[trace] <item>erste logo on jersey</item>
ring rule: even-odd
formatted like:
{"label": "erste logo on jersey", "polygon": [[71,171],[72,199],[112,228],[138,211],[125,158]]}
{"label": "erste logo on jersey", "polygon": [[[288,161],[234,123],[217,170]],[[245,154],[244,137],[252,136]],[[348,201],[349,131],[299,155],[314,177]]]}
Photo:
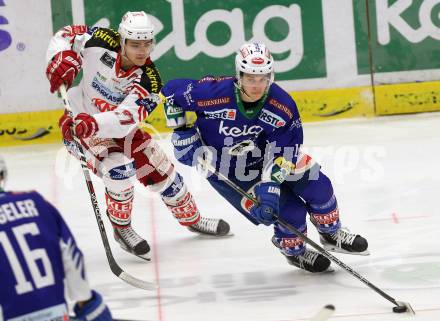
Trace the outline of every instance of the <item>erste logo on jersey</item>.
{"label": "erste logo on jersey", "polygon": [[259,118],[261,121],[276,128],[279,128],[285,125],[286,123],[281,117],[271,112],[266,109],[263,109]]}
{"label": "erste logo on jersey", "polygon": [[245,125],[243,128],[235,127],[224,126],[224,122],[223,119],[220,123],[219,129],[218,133],[225,136],[239,137],[242,136],[253,135],[256,137],[263,131],[263,127],[256,125],[251,126]]}
{"label": "erste logo on jersey", "polygon": [[205,118],[208,119],[220,119],[231,120],[235,120],[236,116],[236,110],[234,109],[229,109],[225,108],[227,109],[223,109],[215,111],[204,111]]}

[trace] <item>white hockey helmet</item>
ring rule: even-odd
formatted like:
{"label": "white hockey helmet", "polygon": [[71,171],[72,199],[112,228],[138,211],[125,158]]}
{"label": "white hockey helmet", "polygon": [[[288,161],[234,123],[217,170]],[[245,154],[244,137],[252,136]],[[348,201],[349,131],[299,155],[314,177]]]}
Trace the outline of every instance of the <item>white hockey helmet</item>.
{"label": "white hockey helmet", "polygon": [[265,44],[257,42],[252,43],[247,43],[241,46],[239,50],[236,55],[235,62],[236,72],[237,78],[240,82],[240,73],[257,74],[270,74],[270,83],[274,82],[274,64],[273,59],[268,49]]}
{"label": "white hockey helmet", "polygon": [[126,39],[135,40],[154,40],[154,26],[151,20],[148,16],[144,11],[133,12],[127,11],[124,15],[120,24],[119,25],[118,31],[121,37],[121,45],[124,45]]}
{"label": "white hockey helmet", "polygon": [[4,190],[6,183],[8,175],[7,167],[5,162],[2,156],[0,154],[0,191],[3,190]]}

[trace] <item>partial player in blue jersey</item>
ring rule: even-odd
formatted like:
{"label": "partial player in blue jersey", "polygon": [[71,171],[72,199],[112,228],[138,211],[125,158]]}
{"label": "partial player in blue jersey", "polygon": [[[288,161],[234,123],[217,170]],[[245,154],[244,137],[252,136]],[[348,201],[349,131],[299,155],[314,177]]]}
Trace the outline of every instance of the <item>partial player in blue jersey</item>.
{"label": "partial player in blue jersey", "polygon": [[[172,139],[176,158],[182,163],[192,166],[197,165],[199,156],[210,158],[218,171],[246,191],[256,196],[260,206],[255,206],[214,175],[208,177],[209,183],[242,214],[255,224],[274,225],[273,243],[291,264],[312,272],[320,272],[328,269],[330,262],[326,257],[306,247],[302,239],[281,227],[276,220],[277,215],[304,233],[307,232],[306,213],[319,231],[321,241],[327,249],[352,254],[367,254],[368,243],[366,239],[341,227],[337,202],[329,178],[321,172],[320,167],[310,156],[302,152],[303,134],[301,119],[295,102],[290,95],[274,83],[273,57],[263,43],[251,43],[242,45],[235,58],[236,77],[206,77],[200,80],[180,79],[170,81],[161,89],[165,100],[165,112],[168,126],[174,128]],[[197,119],[193,127],[187,126],[185,111],[196,112]]]}
{"label": "partial player in blue jersey", "polygon": [[1,289],[0,294],[0,321],[68,321],[69,317],[65,294],[76,303],[74,307],[75,320],[86,321],[113,321],[112,316],[102,297],[98,292],[91,290],[86,278],[82,253],[76,244],[73,236],[58,211],[36,191],[24,192],[5,192],[4,187],[7,176],[7,169],[4,161],[0,156],[0,265],[1,269],[0,278]]}

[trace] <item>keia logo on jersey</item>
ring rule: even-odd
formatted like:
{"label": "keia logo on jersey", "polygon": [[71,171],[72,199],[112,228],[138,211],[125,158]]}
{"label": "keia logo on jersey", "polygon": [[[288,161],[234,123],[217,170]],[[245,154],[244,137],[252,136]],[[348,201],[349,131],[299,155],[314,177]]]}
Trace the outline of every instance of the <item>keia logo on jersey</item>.
{"label": "keia logo on jersey", "polygon": [[265,123],[270,125],[276,128],[279,128],[285,125],[286,123],[281,117],[265,109],[263,109],[261,114],[259,117],[259,119]]}
{"label": "keia logo on jersey", "polygon": [[235,127],[224,126],[224,121],[220,122],[219,130],[219,134],[226,136],[238,137],[242,136],[253,135],[256,137],[263,131],[263,128],[257,125],[255,125],[248,127],[246,124],[243,128]]}
{"label": "keia logo on jersey", "polygon": [[236,116],[236,110],[232,109],[220,109],[222,110],[215,111],[209,112],[211,111],[205,111],[204,114],[206,119],[220,119],[231,120],[235,120]]}

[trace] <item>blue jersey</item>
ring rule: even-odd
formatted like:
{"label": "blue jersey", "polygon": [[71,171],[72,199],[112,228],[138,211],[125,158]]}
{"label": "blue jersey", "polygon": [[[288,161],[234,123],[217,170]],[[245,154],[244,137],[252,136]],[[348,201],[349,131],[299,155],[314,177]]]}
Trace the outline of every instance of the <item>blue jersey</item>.
{"label": "blue jersey", "polygon": [[240,93],[236,86],[236,79],[232,77],[224,77],[218,78],[206,77],[200,80],[178,79],[169,81],[162,89],[162,94],[166,97],[169,104],[181,108],[185,111],[192,111],[196,113],[197,119],[195,124],[205,145],[213,147],[217,153],[216,165],[218,169],[227,164],[232,168],[243,165],[248,167],[261,163],[265,160],[270,161],[275,157],[282,155],[291,162],[296,163],[299,147],[303,142],[302,126],[298,110],[294,101],[290,95],[274,83],[271,84],[267,94],[260,101],[259,105],[251,109],[246,109],[240,99]]}
{"label": "blue jersey", "polygon": [[73,236],[57,210],[38,193],[34,191],[24,193],[0,192],[0,265],[1,269],[0,278],[1,289],[0,294],[0,319],[18,321],[25,320],[42,321],[67,319],[67,307],[64,295],[64,279],[70,277],[70,282],[74,281],[83,293],[78,296],[84,299],[90,298],[90,291],[87,287],[84,272],[82,254],[76,246]]}

